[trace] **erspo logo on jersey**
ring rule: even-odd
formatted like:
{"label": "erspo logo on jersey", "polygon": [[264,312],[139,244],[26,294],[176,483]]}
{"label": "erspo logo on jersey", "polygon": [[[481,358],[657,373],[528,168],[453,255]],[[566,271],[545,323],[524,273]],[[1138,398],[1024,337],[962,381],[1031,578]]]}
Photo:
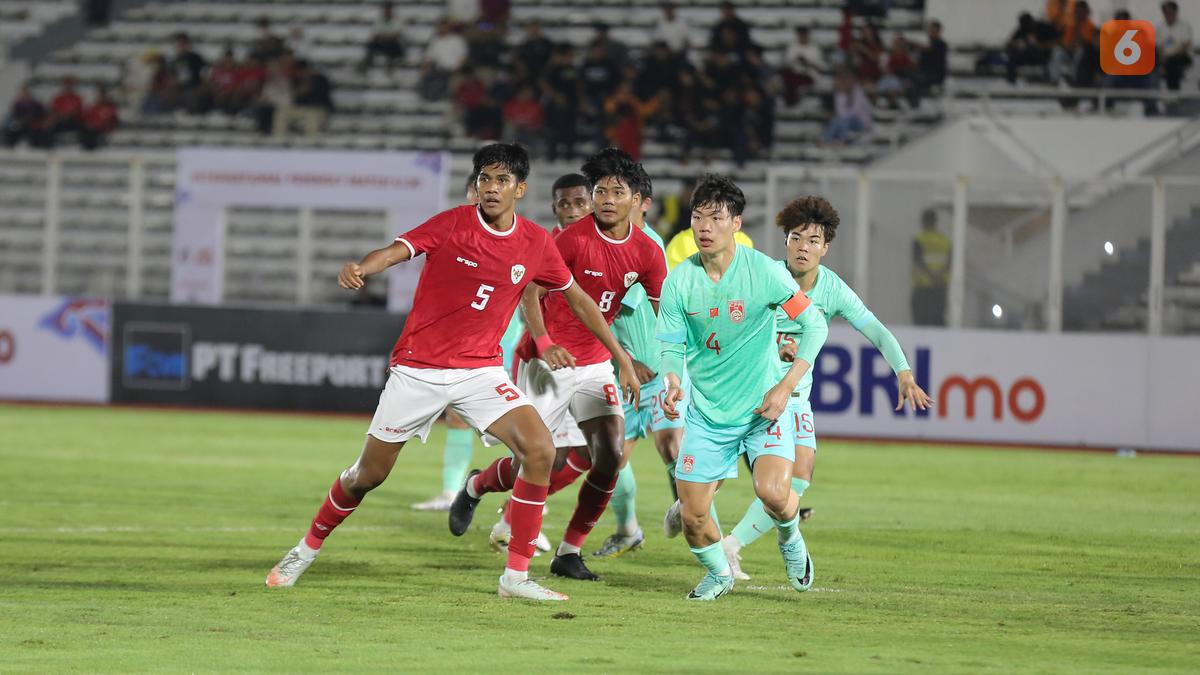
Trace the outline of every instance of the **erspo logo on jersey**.
{"label": "erspo logo on jersey", "polygon": [[[1019,376],[1006,381],[984,373],[966,373],[952,372],[931,381],[935,353],[930,347],[917,346],[914,360],[910,362],[918,384],[937,400],[936,411],[918,411],[913,415],[918,419],[927,419],[931,416],[971,421],[978,418],[1000,421],[1013,420],[1026,424],[1036,422],[1045,411],[1046,393],[1041,383],[1031,376]],[[857,414],[867,416],[891,412],[899,418],[913,414],[906,410],[893,413],[890,408],[876,408],[877,392],[886,392],[887,400],[895,402],[899,394],[896,378],[874,346],[866,345],[856,350],[828,343],[821,351],[814,369],[813,387],[810,399],[813,410],[818,413],[846,413],[857,407]],[[851,376],[857,361],[857,377]]]}

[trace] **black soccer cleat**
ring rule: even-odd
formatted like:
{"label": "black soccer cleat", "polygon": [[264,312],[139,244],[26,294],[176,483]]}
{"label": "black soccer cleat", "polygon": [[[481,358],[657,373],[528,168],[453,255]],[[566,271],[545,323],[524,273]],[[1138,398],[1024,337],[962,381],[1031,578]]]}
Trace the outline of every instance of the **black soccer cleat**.
{"label": "black soccer cleat", "polygon": [[580,580],[597,581],[601,578],[589,570],[584,563],[579,553],[555,555],[550,564],[550,571],[553,575]]}
{"label": "black soccer cleat", "polygon": [[469,472],[463,487],[456,495],[450,506],[448,520],[450,532],[455,536],[462,536],[468,529],[472,521],[476,507],[480,503],[480,499],[471,497],[466,489],[466,483],[481,471],[474,469]]}
{"label": "black soccer cleat", "polygon": [[806,522],[812,517],[813,513],[813,508],[799,508],[798,514],[800,522]]}

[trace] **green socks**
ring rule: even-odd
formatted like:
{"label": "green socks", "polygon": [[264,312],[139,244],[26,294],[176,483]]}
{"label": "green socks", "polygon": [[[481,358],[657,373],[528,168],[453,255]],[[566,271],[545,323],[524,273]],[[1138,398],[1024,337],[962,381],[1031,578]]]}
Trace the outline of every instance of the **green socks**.
{"label": "green socks", "polygon": [[774,521],[777,530],[780,543],[788,543],[801,536],[799,530],[799,511],[788,521]]}
{"label": "green socks", "polygon": [[472,429],[460,429],[448,428],[446,434],[443,461],[443,493],[450,493],[457,492],[461,487],[471,460],[473,449],[475,433]]}
{"label": "green socks", "polygon": [[695,555],[701,564],[712,574],[716,576],[727,576],[731,574],[729,564],[720,542],[718,541],[702,548],[690,548],[691,552]]}
{"label": "green socks", "polygon": [[[756,498],[747,511],[743,518],[732,530],[732,534],[743,547],[752,543],[775,527],[777,522],[766,512],[761,500]],[[792,478],[792,488],[801,498],[811,482],[798,478]]]}
{"label": "green socks", "polygon": [[632,464],[628,463],[619,472],[616,485],[612,494],[610,505],[617,523],[617,530],[618,534],[632,535],[637,528],[636,505],[636,480]]}

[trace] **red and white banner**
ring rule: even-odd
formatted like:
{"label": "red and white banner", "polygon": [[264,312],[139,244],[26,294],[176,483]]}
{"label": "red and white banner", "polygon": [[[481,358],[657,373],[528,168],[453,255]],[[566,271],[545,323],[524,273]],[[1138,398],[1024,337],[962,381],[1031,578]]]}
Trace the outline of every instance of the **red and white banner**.
{"label": "red and white banner", "polygon": [[894,328],[920,385],[938,401],[935,409],[925,414],[892,411],[896,403],[896,380],[881,354],[852,328],[835,323],[816,366],[811,397],[818,434],[906,439],[1200,451],[1200,432],[1195,421],[1200,408],[1200,340],[1193,338],[1027,333],[1001,331]]}
{"label": "red and white banner", "polygon": [[[319,151],[311,150],[181,148],[177,154],[177,177],[171,295],[172,303],[218,304],[223,297],[224,241],[224,212],[231,206],[291,207],[386,211],[392,232],[380,234],[380,246],[444,209],[449,160],[445,153]],[[395,266],[389,281],[389,307],[396,311],[407,311],[420,269],[420,263]]]}
{"label": "red and white banner", "polygon": [[0,295],[0,399],[105,402],[109,400],[108,354],[109,342],[110,308],[106,300],[54,296]]}

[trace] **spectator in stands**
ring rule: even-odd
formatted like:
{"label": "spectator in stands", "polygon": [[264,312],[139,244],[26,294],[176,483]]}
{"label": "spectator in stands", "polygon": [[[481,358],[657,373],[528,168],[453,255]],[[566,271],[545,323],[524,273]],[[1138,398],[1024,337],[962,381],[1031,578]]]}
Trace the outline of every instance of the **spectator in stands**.
{"label": "spectator in stands", "polygon": [[244,62],[238,65],[236,72],[236,92],[234,102],[235,110],[242,111],[248,108],[258,99],[261,94],[268,75],[267,68],[255,55],[250,54]]}
{"label": "spectator in stands", "polygon": [[1072,25],[1074,18],[1074,8],[1075,0],[1047,0],[1046,7],[1046,20],[1057,29],[1060,36],[1066,33]]}
{"label": "spectator in stands", "polygon": [[647,124],[654,123],[657,127],[659,140],[665,143],[668,139],[670,125],[675,121],[672,112],[672,101],[678,93],[683,56],[672,50],[666,42],[656,41],[651,46],[650,53],[644,57],[638,68],[633,80],[633,90],[637,98],[643,101],[657,101],[653,111],[647,120]]}
{"label": "spectator in stands", "polygon": [[479,16],[481,22],[504,27],[507,23],[511,13],[512,0],[479,0]]}
{"label": "spectator in stands", "polygon": [[446,18],[439,22],[435,36],[427,46],[421,67],[420,84],[420,93],[425,100],[436,101],[444,99],[448,93],[451,75],[459,71],[465,62],[468,54],[468,46],[466,40],[457,32],[457,28]]}
{"label": "spectator in stands", "polygon": [[238,94],[238,73],[239,67],[235,60],[231,49],[226,48],[219,59],[215,62],[209,72],[207,83],[207,94],[210,101],[211,107],[231,115],[237,113],[240,108],[240,98]]}
{"label": "spectator in stands", "polygon": [[861,27],[856,38],[852,41],[848,56],[858,81],[872,85],[884,74],[880,62],[884,49],[882,41],[874,25],[867,23]]}
{"label": "spectator in stands", "polygon": [[917,76],[916,64],[912,57],[908,41],[900,32],[893,37],[892,45],[887,57],[885,72],[876,85],[877,92],[886,97],[892,107],[897,107],[897,96],[907,96],[911,105],[916,106],[918,102],[914,94],[914,82]]}
{"label": "spectator in stands", "polygon": [[462,115],[462,120],[466,134],[478,140],[492,140],[499,137],[501,117],[500,111],[489,95],[488,86],[475,68],[469,64],[461,68],[454,87],[454,101]]}
{"label": "spectator in stands", "polygon": [[42,103],[33,96],[28,85],[22,85],[3,124],[3,136],[5,145],[11,148],[24,139],[33,147],[47,148],[51,144],[46,129],[46,110]]}
{"label": "spectator in stands", "polygon": [[1019,70],[1024,67],[1034,66],[1044,70],[1048,63],[1054,43],[1059,37],[1058,31],[1052,23],[1035,19],[1029,12],[1022,12],[1018,18],[1018,25],[1010,37],[1006,46],[1006,76],[1008,81],[1015,84]]}
{"label": "spectator in stands", "polygon": [[520,86],[515,96],[503,106],[503,118],[508,131],[508,136],[528,149],[531,156],[537,156],[545,123],[543,107],[538,100],[534,86],[527,83]]}
{"label": "spectator in stands", "polygon": [[190,38],[187,33],[180,32],[175,35],[175,54],[171,64],[178,86],[179,104],[190,112],[203,112],[204,105],[206,60],[193,49]]}
{"label": "spectator in stands", "polygon": [[856,135],[870,130],[872,123],[872,110],[870,102],[864,90],[852,72],[843,68],[838,72],[835,82],[834,105],[834,115],[828,124],[822,137],[825,142],[847,142]]}
{"label": "spectator in stands", "polygon": [[928,43],[918,47],[918,85],[920,90],[918,93],[922,95],[938,91],[943,87],[948,71],[947,63],[948,45],[942,38],[942,24],[936,20],[931,20],[927,26]]}
{"label": "spectator in stands", "polygon": [[621,79],[618,63],[610,57],[605,43],[593,41],[580,67],[580,77],[584,95],[583,110],[593,126],[596,134],[595,141],[602,146],[605,142],[606,121],[604,116],[605,102],[615,90]]}
{"label": "spectator in stands", "polygon": [[287,131],[292,121],[299,121],[304,131],[305,137],[314,138],[334,109],[332,94],[332,84],[327,76],[314,68],[306,59],[296,59],[292,79],[292,105],[286,108],[281,125],[277,116],[276,136]]}
{"label": "spectator in stands", "polygon": [[811,40],[810,30],[808,26],[795,26],[795,36],[785,49],[784,62],[780,73],[783,84],[783,99],[789,107],[799,102],[800,92],[813,86],[817,78],[827,67],[822,49]]}
{"label": "spectator in stands", "polygon": [[77,133],[81,127],[84,105],[81,96],[75,91],[75,79],[71,75],[63,78],[62,88],[51,101],[46,127],[50,143],[56,142],[58,135],[65,133]]}
{"label": "spectator in stands", "polygon": [[248,54],[263,63],[268,63],[282,55],[285,49],[284,40],[274,33],[271,28],[270,20],[265,16],[259,18],[256,22],[257,35],[250,45]]}
{"label": "spectator in stands", "polygon": [[1158,54],[1156,60],[1169,91],[1178,91],[1184,74],[1192,63],[1192,28],[1188,22],[1179,18],[1179,6],[1174,0],[1162,3],[1161,8],[1164,20],[1156,28],[1155,32]]}
{"label": "spectator in stands", "polygon": [[738,16],[734,4],[728,1],[722,3],[720,8],[721,18],[717,23],[713,25],[710,31],[709,48],[715,50],[724,48],[722,34],[728,30],[733,37],[732,49],[739,53],[749,50],[752,44],[749,24]]}
{"label": "spectator in stands", "polygon": [[535,19],[526,24],[526,39],[520,44],[514,55],[514,60],[522,65],[529,74],[539,73],[550,61],[554,48],[554,43],[542,33],[540,22]]}
{"label": "spectator in stands", "polygon": [[689,36],[690,28],[686,20],[678,14],[674,4],[668,2],[661,5],[662,16],[655,28],[653,36],[653,41],[665,43],[672,52],[679,55],[685,54],[689,46]]}
{"label": "spectator in stands", "polygon": [[564,44],[555,48],[549,64],[541,73],[540,86],[546,98],[545,114],[547,129],[547,156],[552,162],[560,157],[569,160],[574,159],[574,147],[576,140],[576,123],[583,97],[583,86],[580,68],[574,62],[575,53],[571,44]]}
{"label": "spectator in stands", "polygon": [[640,99],[635,92],[632,79],[624,79],[604,104],[605,114],[608,124],[606,131],[606,139],[612,144],[628,153],[635,160],[640,159],[646,121],[659,107],[658,97],[647,100]]}
{"label": "spectator in stands", "polygon": [[255,105],[254,114],[258,131],[263,134],[275,134],[281,137],[284,133],[283,119],[289,117],[289,109],[292,104],[292,83],[289,73],[290,67],[282,58],[270,62],[266,69],[267,74]]}
{"label": "spectator in stands", "polygon": [[140,109],[150,87],[156,68],[156,63],[159,52],[153,48],[133,56],[122,65],[120,89],[120,100],[128,108]]}
{"label": "spectator in stands", "polygon": [[383,56],[387,73],[391,74],[395,64],[404,58],[405,52],[402,27],[394,15],[393,5],[391,1],[383,3],[381,7],[381,15],[369,40],[366,45],[364,58],[360,65],[360,72],[372,67],[377,56]]}
{"label": "spectator in stands", "polygon": [[945,314],[948,290],[951,250],[951,240],[937,230],[937,216],[935,211],[928,209],[922,213],[922,229],[914,239],[912,249],[912,277],[911,308],[913,323],[919,326],[936,326],[945,325]]}
{"label": "spectator in stands", "polygon": [[608,25],[603,22],[597,22],[593,24],[594,34],[588,45],[589,52],[594,49],[600,49],[608,60],[616,64],[625,63],[629,51],[627,45],[611,37]]}
{"label": "spectator in stands", "polygon": [[1056,82],[1065,81],[1078,87],[1089,87],[1094,85],[1095,71],[1098,67],[1098,30],[1090,15],[1090,8],[1085,0],[1078,0],[1072,4],[1072,19],[1068,22],[1052,55],[1049,66],[1051,80]]}
{"label": "spectator in stands", "polygon": [[505,24],[493,23],[481,20],[471,29],[465,32],[465,36],[468,46],[467,62],[483,70],[484,79],[490,79],[496,75],[504,74],[498,66],[504,61],[507,48],[505,39],[507,29]]}
{"label": "spectator in stands", "polygon": [[174,70],[168,63],[163,55],[155,53],[152,57],[152,72],[146,94],[141,103],[141,113],[148,115],[163,114],[171,112],[177,107],[178,99],[178,83]]}
{"label": "spectator in stands", "polygon": [[685,132],[680,155],[683,162],[687,162],[693,149],[699,149],[703,160],[707,162],[709,150],[722,146],[718,115],[721,108],[718,101],[719,91],[706,71],[702,69],[686,68],[680,72],[680,87],[673,113]]}
{"label": "spectator in stands", "polygon": [[105,142],[107,138],[116,128],[119,122],[117,105],[110,97],[106,86],[102,85],[97,88],[96,100],[91,103],[84,112],[82,120],[82,126],[79,137],[81,146],[87,150],[94,150]]}

